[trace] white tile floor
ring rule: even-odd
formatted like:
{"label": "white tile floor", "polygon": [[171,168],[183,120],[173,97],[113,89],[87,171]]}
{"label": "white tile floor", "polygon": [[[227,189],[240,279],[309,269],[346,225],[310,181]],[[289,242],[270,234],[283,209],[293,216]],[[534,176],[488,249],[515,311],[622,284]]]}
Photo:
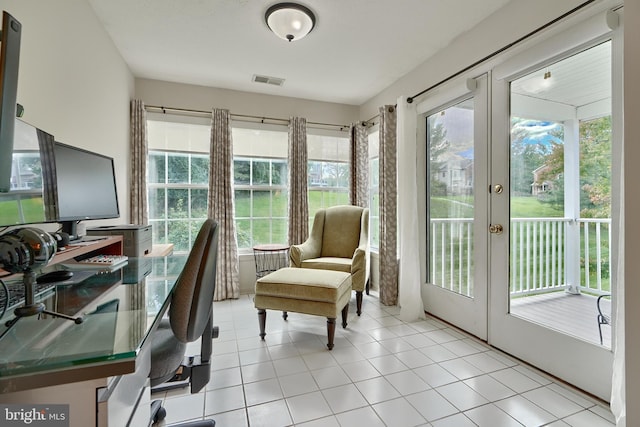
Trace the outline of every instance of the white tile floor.
{"label": "white tile floor", "polygon": [[220,329],[220,338],[215,340],[211,382],[201,393],[190,395],[187,389],[154,394],[153,399],[163,398],[168,417],[157,426],[169,426],[178,422],[206,418],[215,419],[217,427],[346,426],[418,426],[451,427],[482,426],[492,427],[513,426],[594,427],[615,425],[607,406],[566,386],[490,347],[478,340],[433,318],[409,323],[398,320],[399,308],[382,306],[375,295],[364,297],[362,317],[355,316],[355,297],[351,301],[348,327],[344,330],[337,324],[334,350],[326,350],[326,323],[324,318],[290,313],[288,321],[282,319],[279,312],[267,311],[266,341],[261,341],[258,335],[258,320],[252,297],[245,295],[239,299],[214,303],[214,322]]}

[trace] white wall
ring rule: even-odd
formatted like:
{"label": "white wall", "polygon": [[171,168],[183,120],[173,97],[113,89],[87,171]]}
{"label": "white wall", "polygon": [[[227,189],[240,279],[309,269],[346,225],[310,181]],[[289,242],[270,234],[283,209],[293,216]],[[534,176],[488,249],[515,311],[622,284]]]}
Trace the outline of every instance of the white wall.
{"label": "white wall", "polygon": [[358,120],[359,107],[350,105],[313,101],[301,99],[198,86],[137,78],[135,82],[135,88],[136,98],[143,100],[148,105],[183,108],[207,111],[213,108],[222,108],[229,109],[232,114],[241,114],[286,119],[293,115],[306,118],[308,122],[318,122],[334,124],[349,124]]}
{"label": "white wall", "polygon": [[508,4],[467,32],[458,37],[447,47],[404,76],[386,89],[362,105],[360,111],[360,119],[367,120],[377,115],[379,107],[386,104],[395,104],[399,95],[412,96],[452,75],[518,39],[582,3],[584,0],[534,0],[512,0]]}
{"label": "white wall", "polygon": [[[106,223],[128,223],[129,101],[133,97],[134,79],[127,66],[86,0],[0,0],[0,8],[7,11],[22,24],[18,96],[18,102],[26,108],[23,120],[52,134],[60,142],[98,152],[115,158],[121,218]],[[94,221],[89,225],[96,225],[102,222]]]}
{"label": "white wall", "polygon": [[640,181],[640,171],[635,160],[640,158],[640,100],[638,96],[640,92],[640,50],[637,45],[640,38],[640,2],[630,1],[625,3],[624,32],[625,45],[624,56],[624,83],[625,87],[624,112],[624,137],[625,141],[624,156],[624,181],[625,191],[624,210],[625,220],[624,225],[626,262],[624,271],[625,279],[625,317],[626,375],[627,427],[640,425],[640,406],[635,403],[640,401],[640,343],[640,311],[637,303],[640,299],[640,272],[635,264],[635,260],[640,251],[640,199],[637,188]]}

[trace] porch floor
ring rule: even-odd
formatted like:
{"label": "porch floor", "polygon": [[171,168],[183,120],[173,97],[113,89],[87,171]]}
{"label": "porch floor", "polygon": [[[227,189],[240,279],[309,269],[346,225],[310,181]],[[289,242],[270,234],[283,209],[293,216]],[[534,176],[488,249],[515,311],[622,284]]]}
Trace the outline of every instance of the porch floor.
{"label": "porch floor", "polygon": [[[574,295],[559,291],[511,299],[511,314],[525,319],[596,344],[600,346],[597,317],[598,313],[596,303],[597,297],[585,294]],[[611,325],[602,325],[603,346],[611,348]],[[610,313],[610,300],[603,302],[603,311]]]}

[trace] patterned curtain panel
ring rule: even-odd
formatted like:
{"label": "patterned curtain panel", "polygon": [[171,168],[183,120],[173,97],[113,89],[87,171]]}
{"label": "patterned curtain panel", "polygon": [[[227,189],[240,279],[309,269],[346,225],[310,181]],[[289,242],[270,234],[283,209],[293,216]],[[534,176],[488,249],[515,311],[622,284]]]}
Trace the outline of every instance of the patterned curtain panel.
{"label": "patterned curtain panel", "polygon": [[54,155],[54,137],[46,132],[42,132],[38,130],[39,150],[42,171],[43,183],[43,200],[46,220],[55,221],[58,219],[57,190],[56,169]]}
{"label": "patterned curtain panel", "polygon": [[308,215],[307,168],[307,142],[306,119],[297,117],[291,117],[289,124],[288,139],[289,137],[288,150],[289,174],[288,178],[289,188],[289,196],[288,209],[289,217],[288,240],[290,245],[299,244],[303,243],[308,237],[309,226]]}
{"label": "patterned curtain panel", "polygon": [[216,276],[216,284],[214,300],[219,301],[231,298],[235,299],[239,298],[239,263],[234,216],[233,169],[233,149],[230,114],[228,110],[220,109],[214,109],[212,115],[209,180],[208,216],[218,222],[219,230],[219,237]]}
{"label": "patterned curtain panel", "polygon": [[147,171],[147,159],[148,153],[147,132],[146,115],[144,103],[140,100],[132,100],[130,108],[130,116],[131,172],[130,195],[129,203],[130,209],[130,223],[144,225],[148,224],[147,199],[146,177]]}
{"label": "patterned curtain panel", "polygon": [[397,305],[398,291],[397,233],[397,183],[396,178],[397,174],[396,155],[397,150],[396,127],[396,111],[394,106],[387,105],[379,108],[380,121],[379,132],[380,137],[379,150],[379,169],[380,177],[379,181],[380,237],[379,247],[380,265],[380,301],[386,305]]}
{"label": "patterned curtain panel", "polygon": [[367,129],[362,122],[351,125],[350,130],[350,198],[349,200],[351,205],[363,207],[368,207],[369,197],[369,162],[367,133]]}

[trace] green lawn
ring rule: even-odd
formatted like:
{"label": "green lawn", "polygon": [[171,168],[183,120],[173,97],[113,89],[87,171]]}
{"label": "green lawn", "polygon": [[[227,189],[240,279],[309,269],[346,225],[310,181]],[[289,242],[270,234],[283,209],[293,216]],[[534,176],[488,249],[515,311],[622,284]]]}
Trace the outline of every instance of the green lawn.
{"label": "green lawn", "polygon": [[[33,197],[19,200],[0,200],[0,224],[6,225],[26,223],[36,223],[45,221],[43,202],[42,197]],[[20,209],[21,207],[23,216],[20,215]]]}
{"label": "green lawn", "polygon": [[[440,196],[431,198],[430,205],[431,218],[469,218],[473,217],[473,198],[466,196]],[[563,217],[564,213],[549,204],[542,203],[536,197],[511,197],[511,217],[516,218],[522,218],[526,217],[537,218],[550,218]]]}
{"label": "green lawn", "polygon": [[[288,215],[287,208],[287,196],[278,191],[273,191],[273,198],[268,191],[254,191],[252,201],[249,190],[244,190],[240,192],[236,191],[235,208],[237,222],[238,248],[249,248],[256,244],[269,243],[286,243],[287,239],[286,219]],[[348,192],[320,191],[310,191],[308,195],[309,215],[309,227],[311,227],[315,213],[320,208],[350,203]],[[253,241],[251,237],[251,229],[253,225]],[[249,218],[253,211],[253,220]]]}
{"label": "green lawn", "polygon": [[[601,255],[601,285],[603,290],[610,290],[609,242],[608,225],[601,224],[600,248],[597,247],[596,234],[595,230],[596,224],[592,223],[582,224],[582,227],[589,226],[588,254],[586,254],[584,241],[580,242],[580,268],[582,279],[582,284],[586,286],[587,265],[588,263],[589,286],[594,289],[597,285],[597,264],[596,255],[599,248]],[[431,218],[473,218],[473,211],[472,198],[458,196],[450,197],[433,197],[430,202]],[[565,213],[550,205],[540,202],[536,197],[511,197],[511,218],[562,218]],[[446,233],[444,240],[447,246],[444,250],[445,255],[451,251],[456,255],[453,259],[453,276],[457,277],[460,271],[464,272],[467,267],[466,265],[458,266],[458,242],[467,239],[458,240],[458,235],[451,239]],[[537,229],[537,242],[545,242],[546,229]],[[466,260],[466,245],[462,245],[463,259]],[[449,271],[446,271],[445,284],[449,281]],[[581,240],[584,238],[584,228],[581,232]],[[541,266],[530,266],[532,270]],[[557,250],[564,251],[564,248],[558,247]],[[561,241],[555,245],[564,245]]]}

